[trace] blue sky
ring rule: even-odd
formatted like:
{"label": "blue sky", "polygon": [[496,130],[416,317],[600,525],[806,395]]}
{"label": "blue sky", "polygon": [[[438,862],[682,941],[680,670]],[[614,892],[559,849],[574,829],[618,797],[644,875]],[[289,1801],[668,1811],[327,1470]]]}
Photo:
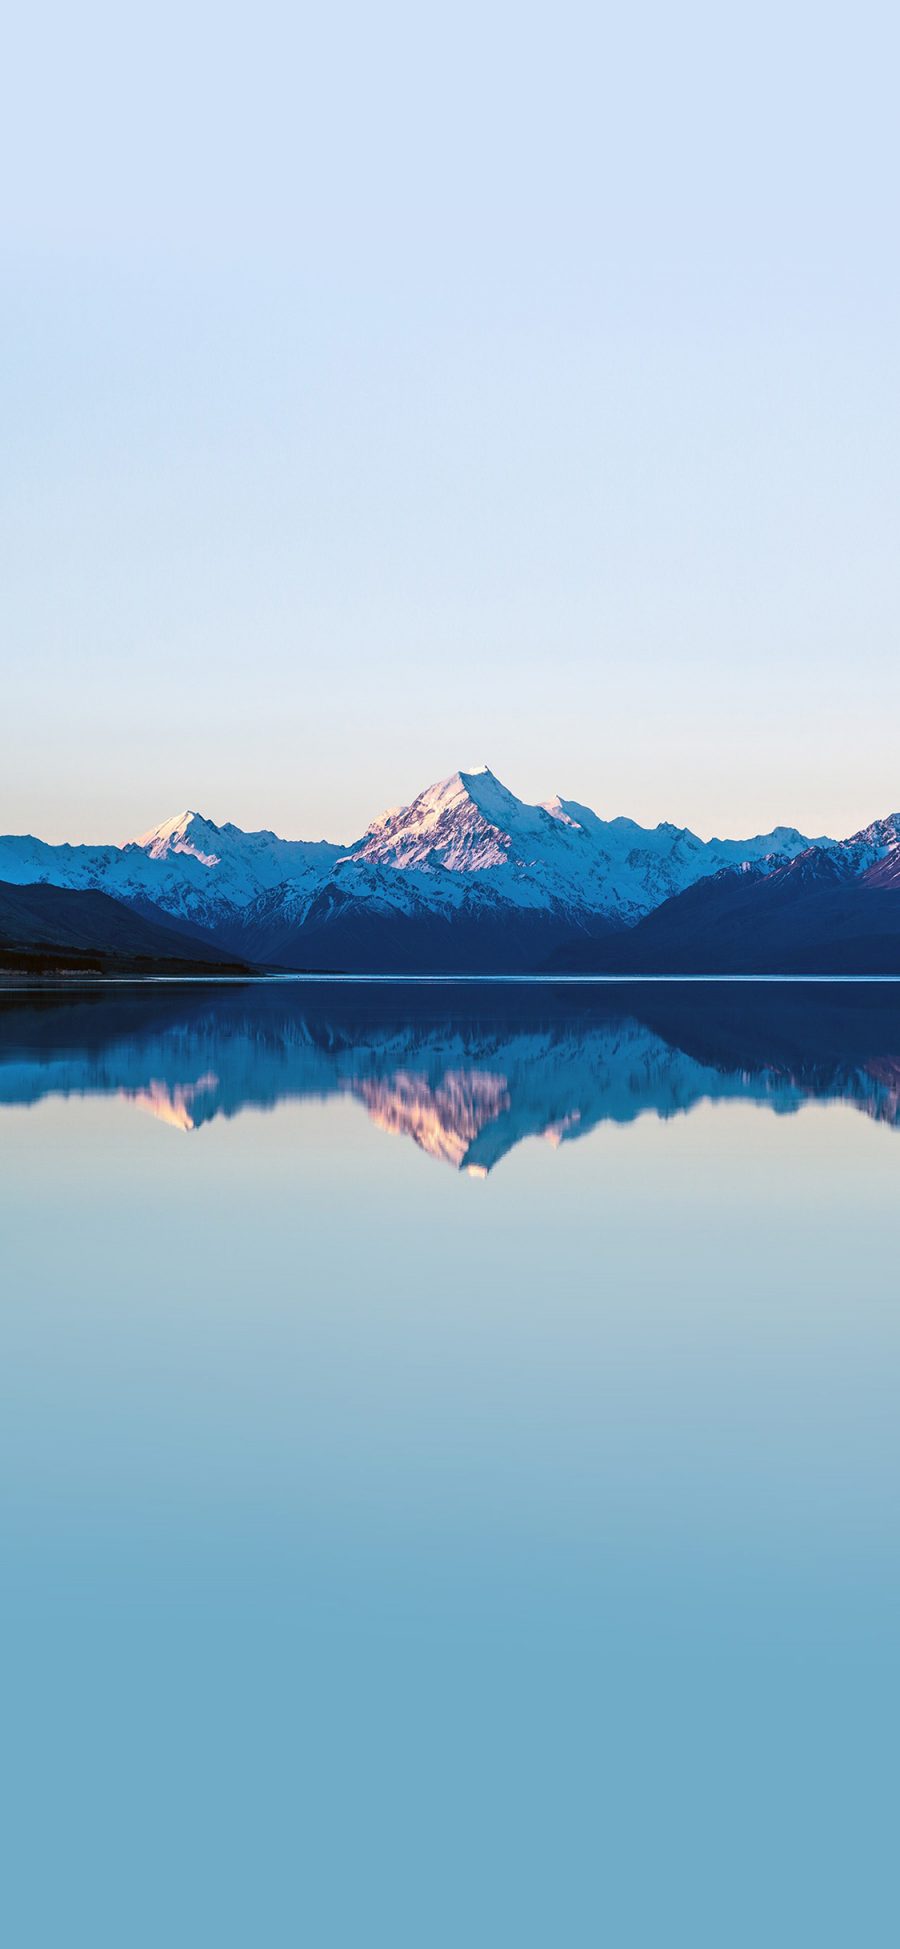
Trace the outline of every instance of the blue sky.
{"label": "blue sky", "polygon": [[375,811],[455,768],[487,763],[523,797],[575,796],[601,811],[739,834],[784,821],[840,834],[900,806],[897,522],[900,467],[900,275],[897,258],[896,26],[877,8],[629,9],[496,7],[287,9],[47,7],[9,29],[0,168],[0,472],[1,829],[121,840],[184,807],[305,836],[353,837]]}

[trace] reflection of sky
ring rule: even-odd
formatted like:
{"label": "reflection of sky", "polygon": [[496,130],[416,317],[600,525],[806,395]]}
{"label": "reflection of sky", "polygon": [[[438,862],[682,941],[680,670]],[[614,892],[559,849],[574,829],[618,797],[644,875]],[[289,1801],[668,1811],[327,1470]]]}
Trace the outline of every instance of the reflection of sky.
{"label": "reflection of sky", "polygon": [[893,1303],[900,1230],[896,1133],[847,1107],[813,1103],[791,1118],[742,1102],[701,1104],[687,1117],[604,1124],[561,1151],[520,1143],[485,1188],[441,1170],[412,1142],[390,1142],[345,1095],[216,1117],[190,1142],[111,1094],[0,1112],[3,1296],[0,1312],[0,1500],[4,1546],[7,1891],[16,1941],[73,1939],[71,1915],[91,1912],[91,1942],[274,1941],[436,1943],[877,1941],[888,1895],[888,1824],[895,1749],[900,1338]]}

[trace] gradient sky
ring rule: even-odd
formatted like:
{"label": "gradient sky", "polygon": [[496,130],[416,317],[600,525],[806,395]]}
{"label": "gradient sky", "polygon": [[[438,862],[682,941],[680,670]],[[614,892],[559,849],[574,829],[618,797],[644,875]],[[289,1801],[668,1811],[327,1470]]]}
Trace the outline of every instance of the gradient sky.
{"label": "gradient sky", "polygon": [[0,656],[0,830],[123,840],[185,807],[294,835],[352,838],[376,811],[456,768],[488,763],[522,797],[577,796],[600,811],[742,835],[782,821],[841,834],[900,806],[898,528],[900,473],[897,30],[886,9],[760,6],[726,18],[721,7],[272,7],[20,8],[6,24],[0,148]]}

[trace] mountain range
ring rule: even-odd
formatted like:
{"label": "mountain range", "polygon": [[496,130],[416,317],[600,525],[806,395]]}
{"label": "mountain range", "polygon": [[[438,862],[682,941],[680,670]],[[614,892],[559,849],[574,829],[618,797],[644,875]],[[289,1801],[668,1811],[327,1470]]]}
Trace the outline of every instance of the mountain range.
{"label": "mountain range", "polygon": [[[286,970],[369,972],[886,972],[900,971],[900,814],[880,820],[848,839],[811,838],[786,825],[749,839],[705,839],[668,822],[649,830],[624,817],[605,820],[576,800],[559,797],[528,806],[487,769],[455,773],[378,818],[351,844],[282,839],[271,831],[247,832],[188,810],[124,845],[51,845],[29,835],[0,837],[0,943],[8,959],[43,944],[49,958],[64,959],[75,927],[79,953],[94,948],[97,964],[182,956],[205,967],[235,963]],[[43,896],[42,931],[28,935],[27,914],[4,932],[4,901],[15,908],[13,889],[39,888],[105,897],[109,905],[75,917],[70,901]],[[122,912],[168,931],[165,941],[122,937]]]}

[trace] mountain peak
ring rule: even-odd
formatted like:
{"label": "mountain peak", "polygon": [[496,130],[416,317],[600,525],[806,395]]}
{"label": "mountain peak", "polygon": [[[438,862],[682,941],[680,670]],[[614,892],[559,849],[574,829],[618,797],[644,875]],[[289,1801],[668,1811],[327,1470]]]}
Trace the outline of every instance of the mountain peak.
{"label": "mountain peak", "polygon": [[469,871],[506,864],[509,856],[510,829],[530,813],[486,766],[474,772],[458,770],[421,791],[408,805],[390,808],[370,828],[354,857],[375,864],[432,869],[438,867]]}
{"label": "mountain peak", "polygon": [[172,853],[192,854],[201,864],[212,866],[218,863],[219,853],[213,849],[220,830],[196,811],[186,810],[137,838],[134,843],[152,859],[164,859]]}
{"label": "mountain peak", "polygon": [[885,851],[900,846],[900,813],[894,813],[875,821],[855,834],[845,843],[849,845],[867,844]]}
{"label": "mountain peak", "polygon": [[486,765],[465,770],[459,769],[425,789],[413,803],[423,801],[448,803],[464,794],[475,799],[479,792],[492,787],[508,796],[512,796]]}

